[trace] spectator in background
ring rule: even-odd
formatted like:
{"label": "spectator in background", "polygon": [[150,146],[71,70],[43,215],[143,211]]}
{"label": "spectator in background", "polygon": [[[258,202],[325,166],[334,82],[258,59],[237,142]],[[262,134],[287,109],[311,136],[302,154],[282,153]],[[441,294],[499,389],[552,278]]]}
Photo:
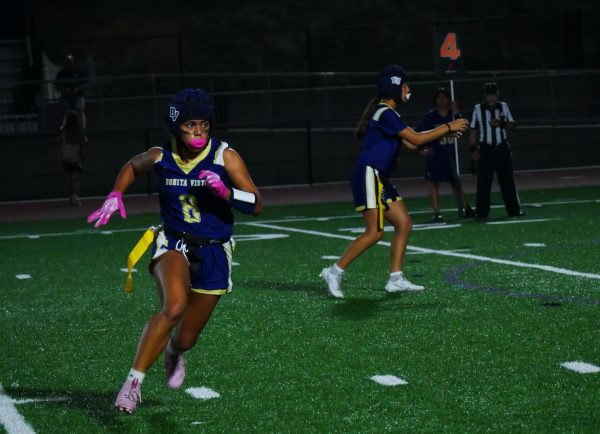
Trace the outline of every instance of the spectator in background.
{"label": "spectator in background", "polygon": [[484,87],[484,103],[476,104],[473,111],[470,135],[471,157],[477,165],[476,217],[483,219],[489,217],[491,188],[495,171],[497,175],[502,196],[508,215],[512,217],[523,216],[514,180],[511,149],[508,141],[507,130],[513,128],[515,123],[507,103],[498,100],[499,92],[496,83],[486,83]]}
{"label": "spectator in background", "polygon": [[[450,184],[459,205],[459,216],[464,217],[473,217],[474,213],[464,196],[458,175],[454,165],[454,159],[451,154],[453,149],[454,137],[447,135],[433,141],[423,147],[420,153],[426,157],[426,168],[425,177],[429,185],[429,191],[433,212],[433,223],[444,223],[440,209],[439,186],[440,182],[446,182]],[[430,110],[417,128],[418,132],[430,130],[450,122],[460,114],[456,102],[451,100],[449,92],[445,88],[441,87],[436,90],[433,101],[435,109]]]}
{"label": "spectator in background", "polygon": [[61,127],[62,129],[65,124],[68,112],[77,112],[81,114],[83,123],[83,128],[86,129],[85,104],[85,100],[84,95],[85,89],[88,85],[88,81],[84,71],[77,67],[73,56],[69,53],[65,58],[63,67],[58,73],[55,80],[56,89],[61,93],[61,100],[64,110]]}
{"label": "spectator in background", "polygon": [[86,77],[83,71],[77,67],[73,55],[66,55],[64,66],[56,76],[55,86],[61,93],[61,100],[63,111],[60,129],[61,134],[63,165],[68,178],[69,190],[69,200],[71,205],[82,205],[79,197],[80,191],[80,179],[83,168],[82,163],[82,147],[87,141],[84,91],[88,84]]}
{"label": "spectator in background", "polygon": [[82,158],[82,147],[88,141],[83,126],[83,117],[80,112],[69,110],[67,113],[61,128],[61,136],[63,165],[68,179],[69,199],[70,205],[81,205],[81,201],[79,197],[81,182],[81,172],[83,171]]}

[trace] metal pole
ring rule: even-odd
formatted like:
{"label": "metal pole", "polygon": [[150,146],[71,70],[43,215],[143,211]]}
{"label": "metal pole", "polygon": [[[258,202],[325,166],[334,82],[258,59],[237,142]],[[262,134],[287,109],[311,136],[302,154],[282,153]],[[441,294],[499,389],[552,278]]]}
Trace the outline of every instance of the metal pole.
{"label": "metal pole", "polygon": [[[458,177],[460,174],[460,167],[459,163],[458,146],[457,139],[458,138],[454,137],[454,150],[455,158],[456,172]],[[454,87],[454,82],[452,78],[450,81],[451,100],[453,101],[455,100]],[[452,117],[454,120],[454,114],[453,112]]]}
{"label": "metal pole", "polygon": [[[459,218],[463,218],[465,215],[465,210],[463,207],[463,201],[464,195],[460,178],[460,172],[458,150],[458,146],[457,139],[458,138],[454,137],[454,147],[455,169],[453,174],[454,182],[454,187],[453,189],[455,194],[457,205],[458,214]],[[454,84],[453,80],[450,80],[451,100],[454,101]],[[454,119],[454,112],[451,117]]]}

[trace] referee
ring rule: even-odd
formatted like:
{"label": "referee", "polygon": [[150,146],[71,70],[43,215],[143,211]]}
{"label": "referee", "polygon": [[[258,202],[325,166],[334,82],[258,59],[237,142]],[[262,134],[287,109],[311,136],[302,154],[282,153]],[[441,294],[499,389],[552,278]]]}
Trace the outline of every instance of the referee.
{"label": "referee", "polygon": [[477,166],[476,217],[484,219],[489,216],[491,188],[495,172],[497,176],[502,196],[508,215],[512,217],[523,215],[515,185],[513,173],[511,148],[508,141],[507,130],[514,127],[514,121],[507,103],[498,100],[498,88],[496,83],[485,83],[484,88],[484,102],[474,106],[469,140],[471,147],[471,157]]}

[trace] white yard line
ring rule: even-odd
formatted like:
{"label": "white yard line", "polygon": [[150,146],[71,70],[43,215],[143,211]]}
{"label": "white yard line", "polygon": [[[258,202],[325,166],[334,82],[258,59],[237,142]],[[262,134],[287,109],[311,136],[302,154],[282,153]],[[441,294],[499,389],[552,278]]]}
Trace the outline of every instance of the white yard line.
{"label": "white yard line", "polygon": [[[38,239],[42,237],[57,237],[83,235],[111,235],[115,233],[137,232],[142,233],[149,228],[147,226],[142,228],[137,228],[121,229],[109,231],[102,231],[95,229],[83,230],[79,230],[71,232],[46,233],[44,234],[19,234],[7,236],[0,236],[0,240],[11,239],[21,239],[25,238],[30,239]],[[289,235],[283,234],[243,234],[239,235],[234,235],[236,242],[243,241],[267,240],[287,237]]]}
{"label": "white yard line", "polygon": [[[413,226],[413,231],[428,230],[445,229],[449,229],[458,227],[463,226],[460,224],[418,224]],[[337,230],[343,232],[358,233],[362,233],[365,229],[363,225],[362,227],[342,228]],[[386,231],[393,231],[395,227],[391,226],[385,226],[384,229]]]}
{"label": "white yard line", "polygon": [[25,238],[32,239],[38,239],[41,237],[59,237],[64,236],[87,235],[108,235],[107,232],[114,233],[139,232],[145,231],[149,227],[145,227],[139,228],[118,229],[110,231],[103,231],[96,229],[90,229],[80,230],[69,232],[41,233],[43,234],[19,234],[3,236],[0,236],[0,240]]}
{"label": "white yard line", "polygon": [[17,410],[15,405],[16,401],[10,398],[5,392],[1,384],[0,387],[0,425],[2,425],[8,434],[34,434],[36,433],[20,414]]}
{"label": "white yard line", "polygon": [[486,222],[487,225],[498,225],[513,224],[532,223],[537,222],[552,221],[561,220],[559,219],[544,218],[542,219],[519,219],[502,221]]}
{"label": "white yard line", "polygon": [[[408,251],[427,253],[460,258],[511,266],[523,268],[535,269],[565,275],[576,277],[581,277],[600,280],[600,274],[588,273],[571,270],[552,266],[533,264],[523,262],[500,259],[445,250],[438,250],[413,246],[406,247]],[[348,240],[354,240],[355,237],[344,235],[296,228],[260,223],[248,223],[249,225],[258,227],[305,234],[328,238],[332,238]],[[390,242],[380,241],[378,245],[390,246]]]}
{"label": "white yard line", "polygon": [[[353,213],[355,214],[350,214],[335,216],[313,217],[291,218],[287,218],[267,220],[262,220],[261,223],[274,223],[295,222],[318,221],[327,221],[341,219],[360,218],[363,216],[359,213]],[[554,201],[523,204],[523,206],[531,206],[535,207],[555,205],[575,204],[596,203],[600,202],[600,199],[591,199],[587,200],[574,200]],[[432,210],[419,210],[415,211],[409,211],[409,215],[427,214],[431,214]],[[441,212],[449,212],[456,211],[456,208],[446,208],[441,210]],[[495,209],[504,208],[504,205],[492,205],[491,208]],[[238,224],[250,224],[253,222],[239,222]]]}
{"label": "white yard line", "polygon": [[[103,231],[96,229],[85,229],[69,232],[44,233],[38,234],[20,234],[0,236],[0,240],[19,239],[25,238],[32,239],[38,239],[42,237],[54,237],[84,235],[95,235],[100,234],[107,235],[107,231]],[[333,216],[297,218],[287,218],[259,221],[264,224],[271,223],[326,221],[342,219],[361,218],[362,216],[359,212],[354,214]],[[526,204],[523,206],[535,206],[558,205],[573,204],[600,203],[600,199],[592,199],[588,200],[579,200],[555,201]],[[110,232],[115,233],[137,232],[145,231],[148,227],[132,228],[111,230]],[[423,214],[430,214],[430,210],[409,211],[410,215]],[[254,222],[238,222],[237,225],[254,225]],[[449,211],[456,211],[455,207],[440,210],[444,212]],[[510,223],[526,222],[523,220],[507,221]],[[503,205],[493,205],[492,208],[503,208]],[[488,224],[506,224],[503,222],[491,222]],[[447,227],[454,225],[444,225]],[[445,227],[442,224],[438,226]]]}

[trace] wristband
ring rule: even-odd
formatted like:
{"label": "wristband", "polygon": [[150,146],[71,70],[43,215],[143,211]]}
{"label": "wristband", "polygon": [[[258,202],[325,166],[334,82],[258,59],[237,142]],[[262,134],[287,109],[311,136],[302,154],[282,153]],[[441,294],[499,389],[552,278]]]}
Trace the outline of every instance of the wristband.
{"label": "wristband", "polygon": [[447,127],[449,131],[449,133],[452,133],[451,127],[450,127],[449,123],[445,123],[445,124]]}
{"label": "wristband", "polygon": [[253,193],[240,190],[235,188],[231,188],[230,198],[227,203],[232,207],[236,209],[245,214],[254,214],[256,207],[256,195]]}

